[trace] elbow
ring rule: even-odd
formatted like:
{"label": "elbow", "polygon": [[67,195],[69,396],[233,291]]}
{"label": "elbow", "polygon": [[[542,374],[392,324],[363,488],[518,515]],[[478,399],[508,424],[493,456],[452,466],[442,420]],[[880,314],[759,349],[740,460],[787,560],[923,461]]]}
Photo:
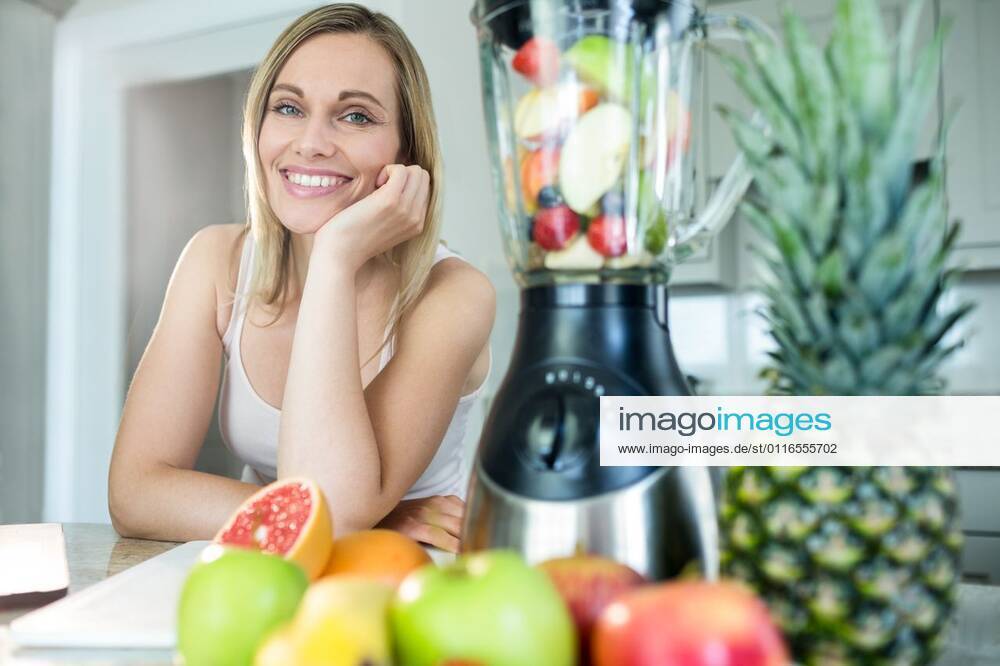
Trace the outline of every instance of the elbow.
{"label": "elbow", "polygon": [[130,507],[134,509],[134,503],[128,499],[127,493],[120,482],[116,484],[112,479],[109,483],[108,496],[108,508],[112,526],[121,537],[128,538],[137,538],[141,537],[141,531],[136,523],[136,511],[130,511]]}
{"label": "elbow", "polygon": [[108,484],[108,508],[112,526],[121,537],[128,538],[148,538],[148,530],[144,523],[143,518],[145,513],[141,503],[143,492],[136,492],[138,484],[116,472],[113,464]]}
{"label": "elbow", "polygon": [[376,528],[391,511],[393,506],[383,508],[384,498],[380,497],[371,497],[367,502],[363,502],[361,506],[350,507],[337,512],[331,505],[331,514],[333,518],[334,535],[338,538],[347,534]]}
{"label": "elbow", "polygon": [[122,503],[115,498],[115,494],[109,490],[109,496],[108,507],[112,526],[116,532],[122,537],[127,538],[135,538],[137,535],[137,531],[133,525],[131,518],[124,509]]}

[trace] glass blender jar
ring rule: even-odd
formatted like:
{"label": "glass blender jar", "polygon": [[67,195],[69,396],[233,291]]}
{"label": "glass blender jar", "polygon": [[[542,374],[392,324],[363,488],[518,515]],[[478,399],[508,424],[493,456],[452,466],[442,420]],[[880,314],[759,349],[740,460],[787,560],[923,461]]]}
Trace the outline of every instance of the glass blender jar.
{"label": "glass blender jar", "polygon": [[717,573],[717,529],[712,482],[706,467],[602,467],[599,457],[599,398],[603,395],[684,395],[691,393],[674,357],[667,322],[667,283],[671,269],[727,220],[750,181],[746,168],[737,160],[701,212],[696,211],[695,153],[698,136],[700,65],[707,36],[737,37],[736,22],[750,19],[703,13],[691,0],[477,0],[471,16],[478,33],[485,119],[505,254],[521,289],[521,307],[516,342],[509,367],[485,421],[469,490],[462,543],[464,552],[497,547],[516,549],[531,563],[584,551],[616,559],[653,580],[671,577],[694,560],[708,579]]}
{"label": "glass blender jar", "polygon": [[571,282],[666,283],[672,266],[682,261],[728,220],[751,178],[740,159],[736,161],[701,212],[694,211],[698,196],[694,157],[698,146],[702,62],[706,36],[734,38],[733,23],[750,19],[702,13],[688,0],[518,0],[478,3],[472,18],[478,30],[484,105],[505,254],[520,286]]}

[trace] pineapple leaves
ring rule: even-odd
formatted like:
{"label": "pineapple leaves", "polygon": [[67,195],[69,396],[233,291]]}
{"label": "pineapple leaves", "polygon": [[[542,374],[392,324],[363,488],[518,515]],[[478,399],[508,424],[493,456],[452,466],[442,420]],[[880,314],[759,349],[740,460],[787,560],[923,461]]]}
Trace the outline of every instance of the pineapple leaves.
{"label": "pineapple leaves", "polygon": [[911,0],[895,42],[887,39],[876,0],[838,0],[832,36],[824,51],[814,44],[803,22],[786,3],[782,11],[783,37],[780,43],[744,28],[748,48],[746,62],[720,52],[727,70],[769,126],[765,130],[728,108],[719,109],[755,177],[753,196],[741,206],[742,218],[760,232],[764,242],[753,249],[763,268],[763,316],[777,345],[762,376],[770,380],[770,392],[797,394],[919,394],[942,389],[937,373],[942,361],[962,345],[947,340],[973,305],[945,306],[944,297],[961,273],[951,265],[959,226],[948,224],[944,174],[945,143],[952,114],[946,114],[926,181],[913,184],[913,156],[929,107],[935,99],[942,50],[951,22],[944,19],[932,38],[914,57],[923,0]]}
{"label": "pineapple leaves", "polygon": [[894,103],[892,60],[878,5],[874,0],[841,0],[837,5],[832,36],[827,49],[827,56],[838,81],[841,94],[848,98],[857,110],[866,136],[883,136],[893,117]]}
{"label": "pineapple leaves", "polygon": [[898,39],[896,82],[897,88],[897,97],[901,98],[904,92],[909,85],[910,70],[914,44],[921,14],[923,10],[924,0],[911,0],[907,8],[903,18]]}
{"label": "pineapple leaves", "polygon": [[789,114],[760,82],[758,76],[745,61],[711,46],[709,48],[718,58],[730,77],[759,111],[770,129],[775,142],[784,149],[795,148],[798,144],[796,132]]}
{"label": "pineapple leaves", "polygon": [[842,254],[838,251],[833,251],[821,262],[817,271],[817,284],[828,298],[835,299],[843,295],[847,279],[846,267]]}
{"label": "pineapple leaves", "polygon": [[773,142],[767,135],[764,130],[758,127],[743,115],[724,105],[718,105],[717,110],[720,115],[729,126],[732,132],[737,145],[743,153],[752,168],[764,165],[773,148]]}
{"label": "pineapple leaves", "polygon": [[794,103],[800,118],[800,124],[807,138],[805,145],[813,148],[804,156],[812,176],[821,181],[832,175],[835,146],[836,121],[835,102],[836,91],[832,77],[822,53],[814,44],[802,20],[792,12],[787,3],[783,8],[785,42],[794,77]]}
{"label": "pineapple leaves", "polygon": [[906,195],[910,176],[909,157],[912,153],[931,102],[935,94],[942,44],[951,28],[952,21],[946,18],[940,27],[931,43],[922,50],[915,73],[909,86],[902,91],[899,108],[887,142],[881,154],[878,169],[889,184],[893,207],[898,209]]}

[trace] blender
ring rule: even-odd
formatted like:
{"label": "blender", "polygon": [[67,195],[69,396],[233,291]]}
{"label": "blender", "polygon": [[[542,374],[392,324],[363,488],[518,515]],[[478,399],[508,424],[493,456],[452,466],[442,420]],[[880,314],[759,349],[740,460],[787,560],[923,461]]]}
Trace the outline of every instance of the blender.
{"label": "blender", "polygon": [[656,581],[673,576],[694,561],[705,577],[714,578],[718,567],[715,501],[707,467],[627,467],[599,465],[599,398],[603,395],[686,395],[691,393],[674,357],[667,319],[667,285],[671,269],[726,222],[751,181],[739,158],[699,213],[695,169],[702,59],[707,37],[738,38],[737,22],[756,28],[750,18],[707,13],[688,0],[477,0],[471,15],[478,34],[484,110],[505,255],[522,292],[518,331],[510,365],[485,421],[469,487],[461,550],[511,547],[532,563],[582,552],[610,557]]}

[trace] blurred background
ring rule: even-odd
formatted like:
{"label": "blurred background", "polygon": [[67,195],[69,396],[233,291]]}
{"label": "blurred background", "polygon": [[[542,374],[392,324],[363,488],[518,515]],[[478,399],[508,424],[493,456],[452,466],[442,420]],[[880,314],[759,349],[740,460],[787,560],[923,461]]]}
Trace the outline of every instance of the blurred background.
{"label": "blurred background", "polygon": [[[0,0],[0,313],[0,523],[48,521],[109,522],[106,503],[107,469],[127,386],[155,324],[170,273],[186,241],[203,225],[244,221],[239,131],[241,108],[251,70],[282,29],[297,16],[323,3],[294,0]],[[963,222],[960,257],[969,270],[954,297],[975,301],[979,306],[957,334],[970,340],[945,368],[951,394],[1000,394],[1000,70],[1000,0],[927,0],[921,34],[928,36],[945,13],[957,18],[941,77],[941,90],[917,161],[930,156],[938,123],[953,102],[962,102],[951,132],[947,166],[951,217]],[[498,314],[492,340],[496,360],[486,395],[468,430],[469,462],[488,401],[507,366],[517,314],[518,293],[501,251],[482,115],[475,33],[468,19],[472,0],[370,0],[364,4],[396,18],[421,54],[431,81],[445,163],[444,240],[491,277],[498,293]],[[702,394],[759,394],[758,373],[770,344],[756,309],[754,268],[746,247],[754,240],[739,219],[676,274],[670,307],[674,342],[680,363]],[[1000,470],[961,470],[966,537],[966,576],[972,580],[1000,581]],[[720,102],[745,109],[738,92],[713,62],[707,67],[699,176],[709,186],[720,178],[736,153],[734,144],[713,106]],[[223,446],[214,422],[197,465],[206,471],[237,476],[241,466]],[[825,38],[831,26],[834,0],[795,0],[815,36]],[[777,24],[778,0],[709,1],[710,10],[746,12]],[[906,0],[881,0],[887,25],[898,26]]]}

